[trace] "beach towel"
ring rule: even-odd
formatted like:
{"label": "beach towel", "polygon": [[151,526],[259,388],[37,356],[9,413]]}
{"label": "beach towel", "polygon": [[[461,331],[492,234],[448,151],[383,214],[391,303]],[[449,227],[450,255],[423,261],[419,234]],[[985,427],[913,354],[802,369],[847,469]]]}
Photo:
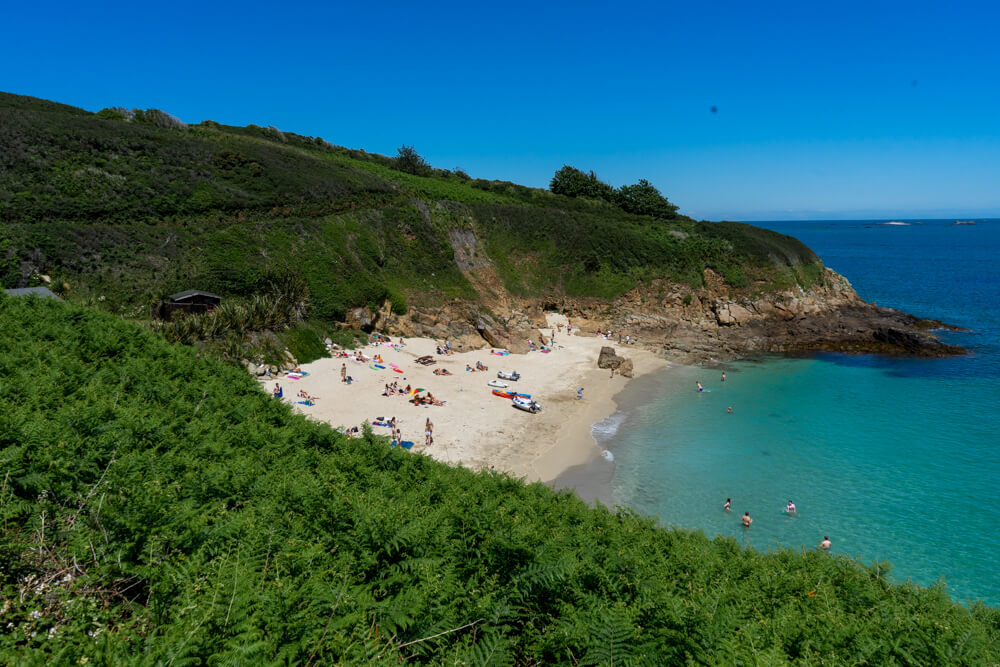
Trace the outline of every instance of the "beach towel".
{"label": "beach towel", "polygon": [[314,405],[314,403],[310,401],[302,400],[304,401],[296,401],[297,404],[300,404],[310,406]]}
{"label": "beach towel", "polygon": [[414,443],[411,441],[403,441],[398,444],[405,450],[409,450],[413,447]]}

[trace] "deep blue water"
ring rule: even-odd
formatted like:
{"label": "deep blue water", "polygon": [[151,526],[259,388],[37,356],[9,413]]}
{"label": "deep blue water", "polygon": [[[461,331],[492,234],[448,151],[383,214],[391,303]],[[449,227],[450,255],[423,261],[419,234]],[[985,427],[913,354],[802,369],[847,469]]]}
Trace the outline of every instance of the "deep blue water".
{"label": "deep blue water", "polygon": [[[795,222],[753,223],[797,237],[814,249],[828,266],[846,276],[864,299],[967,328],[968,332],[942,332],[943,339],[970,348],[968,357],[929,360],[826,354],[803,358],[769,358],[732,363],[720,368],[674,368],[624,397],[621,428],[605,443],[617,460],[612,490],[615,501],[659,517],[665,524],[731,536],[756,548],[811,548],[828,534],[835,552],[856,556],[865,562],[891,561],[893,578],[929,585],[943,579],[953,597],[1000,605],[1000,513],[996,493],[1000,478],[1000,309],[1000,221],[979,221],[975,226],[953,226],[950,220],[910,226],[885,226],[867,222]],[[747,510],[755,520],[751,530],[743,530],[738,519]],[[799,507],[795,518],[782,513],[789,498]],[[733,512],[722,511],[726,497],[733,498]],[[700,380],[708,391],[698,394],[694,383]]]}

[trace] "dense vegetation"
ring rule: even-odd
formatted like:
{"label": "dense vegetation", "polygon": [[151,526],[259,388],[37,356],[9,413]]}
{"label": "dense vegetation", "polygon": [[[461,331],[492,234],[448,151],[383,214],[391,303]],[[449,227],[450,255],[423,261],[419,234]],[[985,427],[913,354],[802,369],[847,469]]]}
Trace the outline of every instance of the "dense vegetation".
{"label": "dense vegetation", "polygon": [[767,288],[814,282],[820,274],[818,258],[797,240],[746,225],[700,223],[675,214],[676,208],[646,181],[611,191],[608,200],[573,193],[569,196],[506,182],[470,178],[465,172],[433,168],[409,145],[392,158],[334,146],[319,137],[306,137],[258,126],[232,127],[209,121],[189,126],[158,110],[105,109],[96,114],[47,101],[0,93],[0,284],[6,287],[36,284],[43,274],[51,277],[56,290],[70,298],[134,317],[145,317],[161,296],[192,287],[243,298],[263,290],[278,275],[296,275],[308,284],[311,319],[321,321],[341,320],[350,308],[392,301],[396,308],[457,297],[474,299],[477,293],[455,262],[454,232],[470,233],[476,238],[474,265],[494,270],[508,289],[521,294],[614,298],[643,280],[660,278],[701,286],[705,267],[712,267],[736,287]]}
{"label": "dense vegetation", "polygon": [[727,539],[665,529],[626,510],[590,509],[569,493],[449,466],[394,448],[369,433],[354,440],[291,413],[287,406],[268,397],[246,374],[105,313],[52,300],[0,297],[0,623],[0,662],[24,664],[330,664],[334,663],[521,664],[833,664],[980,665],[1000,662],[1000,611],[977,605],[967,609],[950,601],[945,591],[887,583],[885,565],[863,566],[847,558],[815,552],[757,553]]}
{"label": "dense vegetation", "polygon": [[587,173],[565,164],[561,169],[556,171],[550,183],[551,192],[571,197],[584,197],[603,200],[613,204],[627,212],[667,220],[677,218],[678,207],[670,203],[655,186],[645,179],[640,179],[635,185],[625,185],[617,189],[599,180],[594,170]]}

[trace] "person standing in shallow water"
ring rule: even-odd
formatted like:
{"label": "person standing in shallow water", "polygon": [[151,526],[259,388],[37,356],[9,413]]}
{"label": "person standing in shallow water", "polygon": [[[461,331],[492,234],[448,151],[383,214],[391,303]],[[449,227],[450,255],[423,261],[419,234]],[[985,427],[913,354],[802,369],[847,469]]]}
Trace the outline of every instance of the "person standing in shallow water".
{"label": "person standing in shallow water", "polygon": [[696,383],[698,393],[699,392],[703,392],[705,390],[699,380]]}
{"label": "person standing in shallow water", "polygon": [[749,528],[753,522],[753,520],[750,516],[748,510],[741,518],[742,524],[745,528]]}
{"label": "person standing in shallow water", "polygon": [[824,536],[824,540],[819,543],[818,548],[824,551],[830,551],[832,544],[828,536]]}
{"label": "person standing in shallow water", "polygon": [[725,382],[726,380],[726,376],[725,372],[722,372],[721,377],[721,382]]}
{"label": "person standing in shallow water", "polygon": [[727,500],[725,504],[724,505],[724,510],[727,511],[731,511],[731,498],[727,498]]}

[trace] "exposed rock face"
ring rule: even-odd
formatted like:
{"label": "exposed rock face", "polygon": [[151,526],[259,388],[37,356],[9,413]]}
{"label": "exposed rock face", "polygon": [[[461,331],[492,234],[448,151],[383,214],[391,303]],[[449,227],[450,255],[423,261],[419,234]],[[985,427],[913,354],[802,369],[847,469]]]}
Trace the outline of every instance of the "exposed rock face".
{"label": "exposed rock face", "polygon": [[[456,232],[450,236],[458,265],[481,296],[474,302],[456,299],[433,306],[417,306],[401,317],[393,314],[388,302],[376,312],[357,308],[349,314],[349,323],[361,329],[385,331],[391,335],[420,336],[450,341],[457,349],[503,348],[526,353],[528,338],[544,341],[544,310],[556,310],[570,317],[575,333],[590,334],[600,328],[630,334],[634,342],[681,362],[731,359],[751,353],[819,350],[936,356],[963,354],[963,348],[943,344],[928,332],[943,324],[863,302],[845,278],[827,268],[820,282],[807,290],[797,286],[778,292],[763,292],[763,287],[737,291],[728,286],[721,276],[706,268],[703,287],[695,288],[655,280],[640,286],[611,302],[549,294],[531,298],[517,297],[507,292],[484,254],[479,253],[472,232]],[[600,368],[616,367],[625,374],[627,361],[608,348],[615,361],[601,353]]]}

